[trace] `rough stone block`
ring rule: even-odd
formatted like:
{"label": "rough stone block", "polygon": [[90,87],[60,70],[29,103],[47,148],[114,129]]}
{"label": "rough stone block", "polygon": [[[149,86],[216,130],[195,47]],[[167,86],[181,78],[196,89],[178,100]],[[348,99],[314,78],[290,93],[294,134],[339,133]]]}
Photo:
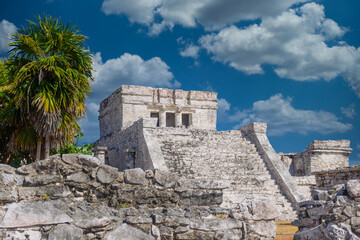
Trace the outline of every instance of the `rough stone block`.
{"label": "rough stone block", "polygon": [[69,175],[66,179],[67,182],[84,183],[89,183],[90,181],[90,179],[89,175],[83,172],[79,172],[75,173],[71,175]]}
{"label": "rough stone block", "polygon": [[32,226],[45,225],[49,225],[63,223],[67,223],[72,222],[72,219],[66,214],[50,202],[21,202],[19,203],[13,203],[8,205],[8,209],[0,224],[0,227],[5,228],[28,227]]}
{"label": "rough stone block", "polygon": [[139,230],[124,223],[124,224],[119,225],[116,229],[112,231],[107,233],[104,238],[104,240],[120,240],[118,239],[125,240],[155,240],[154,237],[151,236]]}
{"label": "rough stone block", "polygon": [[190,228],[195,230],[206,231],[215,231],[231,229],[241,229],[243,226],[243,222],[239,220],[233,219],[202,219],[200,220],[191,220],[190,223]]}
{"label": "rough stone block", "polygon": [[5,202],[9,202],[16,201],[18,197],[17,190],[12,187],[6,187],[4,188],[0,188],[0,201]]}
{"label": "rough stone block", "polygon": [[27,230],[23,230],[21,231],[5,231],[1,239],[6,240],[41,240],[41,236],[42,236],[40,231]]}
{"label": "rough stone block", "polygon": [[349,195],[354,198],[359,197],[360,197],[360,179],[356,179],[358,180],[349,180],[346,184],[346,189]]}
{"label": "rough stone block", "polygon": [[147,185],[149,184],[149,180],[146,178],[145,173],[142,169],[138,168],[134,168],[134,169],[125,170],[124,173],[124,179],[126,183],[137,185]]}
{"label": "rough stone block", "polygon": [[177,179],[176,177],[173,173],[156,169],[155,172],[154,179],[155,183],[159,184],[160,185],[165,188],[171,188],[175,187]]}
{"label": "rough stone block", "polygon": [[61,225],[57,225],[52,232],[50,232],[48,239],[49,240],[64,240],[62,239],[71,240],[81,240],[83,239],[82,234],[83,236],[83,230],[74,226],[65,224],[59,224]]}
{"label": "rough stone block", "polygon": [[108,184],[112,182],[117,178],[118,174],[118,170],[119,169],[104,165],[100,167],[99,168],[96,175],[98,181],[104,184]]}
{"label": "rough stone block", "polygon": [[251,223],[247,225],[247,228],[248,232],[252,233],[252,232],[264,237],[272,238],[275,237],[276,229],[276,225],[274,221],[256,221],[258,222]]}
{"label": "rough stone block", "polygon": [[97,166],[101,165],[101,161],[97,158],[89,155],[79,155],[78,160],[78,161],[80,165],[89,167],[94,168],[99,167]]}
{"label": "rough stone block", "polygon": [[61,181],[61,179],[59,175],[37,175],[33,176],[25,177],[24,182],[24,186],[36,186],[52,184],[57,183]]}
{"label": "rough stone block", "polygon": [[0,164],[0,173],[14,174],[15,172],[15,168],[11,167],[10,165],[4,164]]}

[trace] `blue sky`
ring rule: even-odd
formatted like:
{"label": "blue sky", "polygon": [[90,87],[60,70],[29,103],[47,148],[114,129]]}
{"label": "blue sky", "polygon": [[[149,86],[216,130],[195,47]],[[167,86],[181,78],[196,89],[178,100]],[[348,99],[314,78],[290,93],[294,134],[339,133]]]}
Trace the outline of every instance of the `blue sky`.
{"label": "blue sky", "polygon": [[132,84],[193,90],[215,91],[219,93],[218,130],[234,129],[254,121],[268,122],[268,138],[277,152],[301,152],[312,140],[349,139],[354,152],[350,155],[351,163],[360,161],[360,23],[358,13],[360,1],[354,0],[337,1],[333,0],[314,1],[294,0],[146,0],[90,0],[86,1],[70,0],[2,0],[0,10],[0,57],[6,56],[6,35],[16,32],[16,27],[27,26],[26,20],[34,20],[34,16],[46,14],[78,26],[82,34],[88,37],[87,43],[94,56],[95,80],[92,93],[87,100],[88,115],[81,123],[85,141],[92,142],[99,138],[97,114],[99,103],[122,84]]}

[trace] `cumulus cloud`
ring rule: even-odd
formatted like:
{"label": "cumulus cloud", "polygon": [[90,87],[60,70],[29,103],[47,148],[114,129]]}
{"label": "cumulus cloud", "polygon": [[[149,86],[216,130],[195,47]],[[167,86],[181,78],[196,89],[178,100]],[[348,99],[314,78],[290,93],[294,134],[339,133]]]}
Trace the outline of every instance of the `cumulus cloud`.
{"label": "cumulus cloud", "polygon": [[[126,15],[131,22],[135,22],[152,27],[154,25],[158,33],[165,29],[164,26],[171,26],[178,24],[187,27],[195,27],[198,23],[210,30],[218,29],[224,26],[243,20],[249,20],[261,18],[265,16],[273,16],[278,14],[295,4],[303,2],[306,0],[274,0],[270,1],[256,0],[224,0],[220,1],[216,0],[152,0],[105,0],[102,5],[102,11],[106,14],[111,14]],[[155,21],[157,15],[160,19],[160,23]]]}
{"label": "cumulus cloud", "polygon": [[195,59],[198,58],[200,47],[195,45],[191,43],[192,44],[187,45],[185,48],[180,51],[180,55],[183,57],[190,57]]}
{"label": "cumulus cloud", "polygon": [[179,82],[175,80],[173,74],[169,71],[170,67],[158,57],[154,57],[148,60],[144,60],[140,56],[127,53],[124,54],[118,58],[108,60],[104,62],[102,60],[101,53],[96,53],[94,57],[94,69],[97,71],[94,73],[96,81],[93,87],[94,91],[94,95],[98,95],[97,89],[99,89],[104,98],[107,96],[122,84],[127,84],[158,87],[167,87],[171,88],[180,86]]}
{"label": "cumulus cloud", "polygon": [[354,117],[356,113],[355,108],[355,104],[351,104],[347,107],[341,107],[341,111],[345,116],[349,118],[353,118]]}
{"label": "cumulus cloud", "polygon": [[17,30],[16,26],[12,23],[4,19],[0,22],[0,54],[3,53],[7,52],[9,49],[10,48],[6,45],[10,42],[9,36],[10,38],[11,34],[15,34]]}
{"label": "cumulus cloud", "polygon": [[254,103],[251,109],[240,111],[236,111],[234,115],[229,116],[229,121],[234,122],[241,122],[234,128],[238,128],[253,122],[268,122],[268,134],[274,136],[283,135],[287,133],[294,132],[302,134],[306,134],[310,132],[318,132],[324,134],[339,132],[342,133],[352,129],[352,125],[348,123],[343,123],[332,113],[324,111],[318,111],[295,109],[291,104],[292,98],[284,98],[281,94],[277,94],[266,100],[258,101]]}
{"label": "cumulus cloud", "polygon": [[231,106],[231,105],[226,99],[220,98],[218,101],[218,111],[225,112],[225,111],[229,111]]}
{"label": "cumulus cloud", "polygon": [[102,10],[106,15],[112,14],[116,14],[120,15],[123,14],[127,16],[131,22],[135,22],[149,25],[154,19],[155,8],[161,4],[162,0],[135,0],[137,1],[131,0],[105,0],[102,5]]}
{"label": "cumulus cloud", "polygon": [[80,123],[83,132],[86,133],[83,141],[88,142],[93,142],[99,138],[98,115],[99,103],[103,100],[123,84],[174,88],[179,87],[180,83],[176,81],[168,65],[158,57],[154,57],[148,60],[144,60],[139,56],[126,53],[119,57],[114,59],[110,59],[104,62],[102,59],[100,51],[94,55],[93,64],[95,81],[92,85],[92,92],[87,100],[87,116]]}
{"label": "cumulus cloud", "polygon": [[344,76],[360,97],[360,71],[359,66],[360,60],[360,49],[342,43],[334,46],[327,46],[326,40],[335,40],[346,32],[346,29],[340,27],[332,20],[325,18],[324,10],[324,6],[314,3],[308,3],[297,9],[291,9],[275,17],[263,17],[261,24],[254,24],[242,29],[235,26],[228,27],[215,34],[209,34],[202,36],[199,40],[200,45],[212,56],[215,61],[219,61],[247,74],[259,74],[263,73],[262,65],[268,64],[274,65],[274,69],[278,76],[300,81],[305,81],[322,79],[330,80],[340,75]]}

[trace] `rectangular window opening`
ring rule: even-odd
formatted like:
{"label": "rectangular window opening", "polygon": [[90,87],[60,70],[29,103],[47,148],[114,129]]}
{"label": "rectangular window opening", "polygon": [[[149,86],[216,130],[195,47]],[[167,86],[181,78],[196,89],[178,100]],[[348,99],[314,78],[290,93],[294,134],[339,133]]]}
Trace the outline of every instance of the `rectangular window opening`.
{"label": "rectangular window opening", "polygon": [[190,125],[190,114],[182,114],[182,125],[186,127],[189,127]]}
{"label": "rectangular window opening", "polygon": [[159,113],[157,112],[151,112],[150,115],[151,118],[156,118],[157,120],[157,125],[155,126],[159,127]]}
{"label": "rectangular window opening", "polygon": [[175,113],[166,113],[166,127],[175,127]]}

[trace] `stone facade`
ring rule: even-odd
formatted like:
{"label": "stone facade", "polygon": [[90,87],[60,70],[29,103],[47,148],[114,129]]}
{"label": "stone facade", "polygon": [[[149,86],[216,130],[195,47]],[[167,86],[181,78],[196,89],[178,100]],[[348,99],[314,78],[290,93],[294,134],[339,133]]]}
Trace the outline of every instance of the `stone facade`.
{"label": "stone facade", "polygon": [[274,219],[278,216],[274,202],[257,199],[243,202],[235,208],[221,208],[223,191],[226,186],[222,181],[189,179],[179,177],[168,172],[156,169],[144,171],[138,168],[127,170],[121,173],[115,168],[102,164],[100,160],[94,157],[83,155],[70,154],[51,156],[49,160],[44,160],[16,169],[6,165],[0,165],[0,239],[9,240],[17,239],[22,240],[28,239],[33,240],[77,239],[81,240],[110,239],[146,240],[201,239],[227,240],[234,239],[274,239],[276,227]]}
{"label": "stone facade", "polygon": [[331,140],[323,141],[315,140],[310,144],[309,144],[306,150],[300,153],[288,153],[286,154],[280,153],[281,158],[285,165],[289,168],[289,172],[294,176],[310,176],[313,172],[333,169],[346,167],[349,166],[349,155],[352,150],[350,147],[350,140]]}
{"label": "stone facade", "polygon": [[123,130],[130,126],[139,119],[154,119],[153,123],[153,127],[159,126],[160,127],[193,127],[199,129],[207,129],[216,130],[217,104],[217,93],[213,92],[173,90],[161,88],[155,88],[139,86],[123,85],[107,98],[101,102],[99,114],[100,132],[100,138],[104,137],[114,132]]}
{"label": "stone facade", "polygon": [[233,131],[216,131],[216,124],[217,94],[211,92],[187,91],[123,85],[100,104],[100,126],[101,136],[95,145],[108,147],[106,163],[121,170],[134,168],[151,169],[158,169],[171,172],[189,179],[215,179],[225,181],[230,187],[224,190],[224,198],[223,207],[232,207],[252,198],[272,198],[276,200],[281,219],[294,219],[296,215],[295,211],[299,202],[311,197],[310,187],[315,186],[315,178],[311,176],[311,172],[322,169],[348,166],[348,155],[350,154],[349,141],[315,141],[309,145],[306,151],[296,154],[277,154],[272,147],[266,135],[266,123],[253,123]]}
{"label": "stone facade", "polygon": [[294,178],[302,192],[302,193],[307,199],[311,199],[311,189],[317,185],[319,185],[318,178],[315,181],[315,172],[347,167],[349,166],[349,154],[351,153],[350,142],[349,140],[334,140],[320,141],[316,140],[309,144],[306,150],[300,153],[278,153],[282,161],[288,169],[290,173]]}

